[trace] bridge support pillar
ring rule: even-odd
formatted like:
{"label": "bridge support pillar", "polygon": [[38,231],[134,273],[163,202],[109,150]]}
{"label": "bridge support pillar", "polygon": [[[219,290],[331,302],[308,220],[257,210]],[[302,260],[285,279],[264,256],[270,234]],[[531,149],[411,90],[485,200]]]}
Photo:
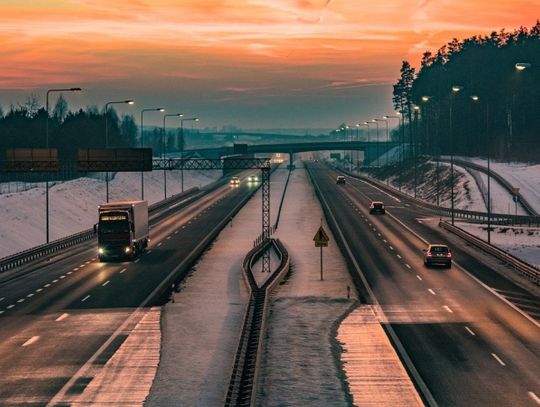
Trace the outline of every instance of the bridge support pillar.
{"label": "bridge support pillar", "polygon": [[291,170],[295,169],[294,162],[294,154],[293,152],[289,152],[289,164],[287,168],[290,170]]}

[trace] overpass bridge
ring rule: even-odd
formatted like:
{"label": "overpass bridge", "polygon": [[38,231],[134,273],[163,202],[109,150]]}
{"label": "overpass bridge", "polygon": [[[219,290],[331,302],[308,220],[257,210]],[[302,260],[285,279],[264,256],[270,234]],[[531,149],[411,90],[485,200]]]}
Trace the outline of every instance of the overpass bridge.
{"label": "overpass bridge", "polygon": [[295,154],[303,152],[322,151],[364,151],[364,162],[368,163],[372,162],[382,155],[400,144],[396,142],[337,141],[325,141],[323,142],[309,141],[307,142],[295,142],[281,143],[259,144],[237,144],[227,147],[186,150],[187,154],[192,153],[196,153],[204,157],[211,158],[219,158],[225,156],[239,154],[251,154],[278,153],[289,154],[290,162],[293,162]]}

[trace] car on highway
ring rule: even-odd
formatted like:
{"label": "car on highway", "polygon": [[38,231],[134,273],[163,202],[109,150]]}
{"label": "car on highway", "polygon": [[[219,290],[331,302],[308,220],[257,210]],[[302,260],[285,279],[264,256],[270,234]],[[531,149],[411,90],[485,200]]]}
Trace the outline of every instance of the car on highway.
{"label": "car on highway", "polygon": [[381,201],[372,201],[370,204],[369,209],[369,213],[372,214],[378,213],[385,214],[385,206],[383,202]]}
{"label": "car on highway", "polygon": [[341,175],[337,176],[336,180],[336,184],[346,184],[346,180],[345,176]]}
{"label": "car on highway", "polygon": [[230,182],[229,180],[230,185],[240,185],[240,178],[238,176],[235,176],[231,177]]}
{"label": "car on highway", "polygon": [[259,177],[256,175],[250,175],[249,177],[248,175],[247,181],[250,182],[257,182],[259,181]]}
{"label": "car on highway", "polygon": [[424,264],[428,267],[434,265],[442,265],[448,268],[451,268],[452,262],[452,254],[448,246],[443,244],[431,244],[424,250]]}

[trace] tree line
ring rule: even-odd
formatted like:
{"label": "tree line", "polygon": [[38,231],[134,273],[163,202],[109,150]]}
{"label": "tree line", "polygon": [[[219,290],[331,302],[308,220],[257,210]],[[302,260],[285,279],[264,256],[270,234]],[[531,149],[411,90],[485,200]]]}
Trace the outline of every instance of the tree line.
{"label": "tree line", "polygon": [[410,149],[412,154],[452,154],[470,156],[488,156],[504,160],[514,159],[537,162],[540,158],[540,20],[530,29],[522,27],[511,32],[501,30],[486,36],[473,36],[464,40],[454,39],[434,53],[428,51],[423,54],[418,73],[407,61],[403,61],[399,78],[393,87],[393,106],[403,115],[405,126],[404,133],[395,133],[394,137],[415,147]]}

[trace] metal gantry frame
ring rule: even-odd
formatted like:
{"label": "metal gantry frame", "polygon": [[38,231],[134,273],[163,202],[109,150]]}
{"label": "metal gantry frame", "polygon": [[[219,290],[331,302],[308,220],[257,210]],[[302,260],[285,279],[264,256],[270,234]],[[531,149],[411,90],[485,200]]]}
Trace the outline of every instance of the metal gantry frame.
{"label": "metal gantry frame", "polygon": [[[215,170],[226,169],[230,170],[245,169],[261,169],[262,209],[262,231],[261,235],[263,244],[269,241],[271,233],[270,212],[270,171],[271,167],[269,158],[229,158],[224,159],[192,159],[186,158],[176,159],[172,158],[166,159],[153,159],[152,164],[153,170],[174,170],[178,169],[189,170]],[[262,272],[270,272],[270,249],[263,251],[262,262]]]}

